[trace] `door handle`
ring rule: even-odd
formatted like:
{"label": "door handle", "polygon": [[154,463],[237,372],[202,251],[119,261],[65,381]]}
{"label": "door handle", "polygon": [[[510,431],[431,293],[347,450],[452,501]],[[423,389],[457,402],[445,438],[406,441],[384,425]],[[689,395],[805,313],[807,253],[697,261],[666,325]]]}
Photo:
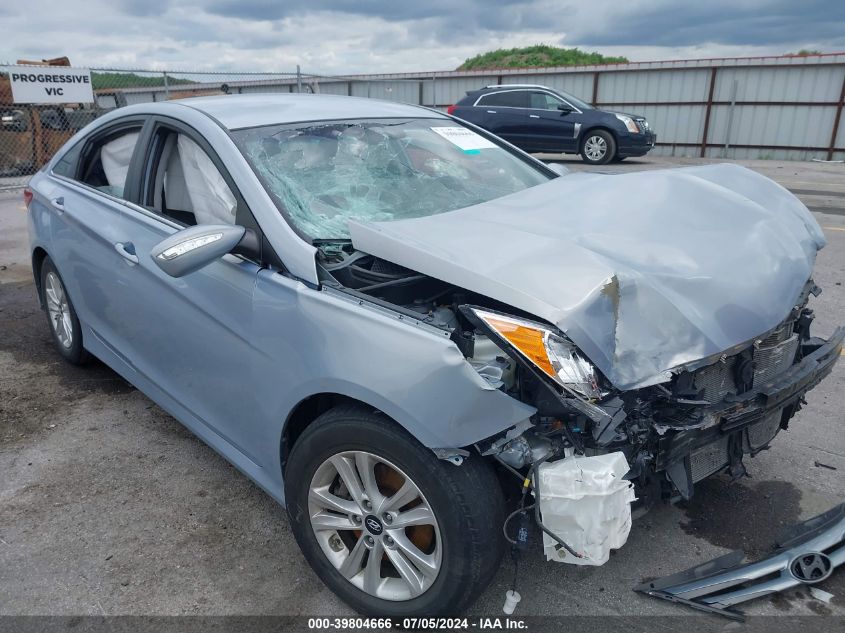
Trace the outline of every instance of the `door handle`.
{"label": "door handle", "polygon": [[539,115],[532,114],[528,117],[538,119],[540,118]]}
{"label": "door handle", "polygon": [[139,259],[135,252],[134,246],[131,242],[123,243],[118,242],[114,244],[115,250],[126,260],[133,264],[139,264]]}
{"label": "door handle", "polygon": [[54,197],[51,201],[52,206],[57,210],[63,213],[65,209],[64,204],[64,199],[63,195],[55,198]]}
{"label": "door handle", "polygon": [[494,114],[495,114],[498,112],[494,110],[487,110],[487,113]]}

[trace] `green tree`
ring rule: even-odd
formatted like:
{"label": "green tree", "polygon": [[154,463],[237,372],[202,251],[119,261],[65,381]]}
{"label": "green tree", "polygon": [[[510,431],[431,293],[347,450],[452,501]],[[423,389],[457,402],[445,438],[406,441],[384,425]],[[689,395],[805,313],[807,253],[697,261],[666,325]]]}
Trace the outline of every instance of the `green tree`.
{"label": "green tree", "polygon": [[523,67],[553,67],[560,66],[606,64],[613,63],[627,63],[629,59],[619,56],[604,56],[597,52],[588,52],[575,48],[561,48],[541,44],[522,48],[500,49],[480,54],[470,58],[460,65],[457,70],[474,70]]}

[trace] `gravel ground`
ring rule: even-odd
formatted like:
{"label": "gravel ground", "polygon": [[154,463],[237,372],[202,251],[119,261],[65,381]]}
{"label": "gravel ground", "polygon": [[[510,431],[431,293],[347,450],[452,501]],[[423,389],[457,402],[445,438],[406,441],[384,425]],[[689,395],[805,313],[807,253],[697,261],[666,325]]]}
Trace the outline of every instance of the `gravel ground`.
{"label": "gravel ground", "polygon": [[[294,542],[283,509],[163,411],[101,363],[82,369],[64,364],[50,346],[46,320],[38,309],[28,264],[24,210],[18,193],[0,199],[0,474],[0,615],[222,614],[329,615],[351,614],[308,569]],[[695,499],[684,506],[660,506],[635,523],[628,542],[603,568],[580,568],[545,562],[537,547],[521,565],[519,615],[685,615],[684,608],[634,594],[630,587],[645,580],[677,571],[741,547],[752,556],[764,554],[780,529],[845,501],[845,435],[841,430],[845,367],[842,363],[809,397],[809,404],[770,450],[746,462],[752,477],[733,484],[717,477],[697,487]],[[825,293],[813,303],[818,315],[816,334],[829,335],[845,310],[845,166],[748,160],[747,164],[796,192],[814,211],[830,242],[818,260],[816,280]],[[820,586],[836,596],[827,605],[802,588],[747,604],[748,613],[782,615],[845,615],[845,572],[840,572]],[[513,569],[507,561],[470,614],[498,615]],[[706,162],[657,158],[632,160],[603,169],[609,171],[648,169]],[[563,160],[571,169],[585,168],[574,160]]]}

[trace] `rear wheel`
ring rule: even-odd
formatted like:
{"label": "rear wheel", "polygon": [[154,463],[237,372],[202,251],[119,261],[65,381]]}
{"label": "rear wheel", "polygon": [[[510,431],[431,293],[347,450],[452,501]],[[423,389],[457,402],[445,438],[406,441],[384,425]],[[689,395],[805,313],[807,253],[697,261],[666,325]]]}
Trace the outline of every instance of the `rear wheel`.
{"label": "rear wheel", "polygon": [[305,556],[321,579],[342,599],[362,614],[398,617],[457,613],[471,603],[489,582],[498,567],[502,551],[503,500],[497,480],[488,464],[473,454],[460,467],[439,459],[384,415],[356,407],[345,406],[330,410],[311,424],[293,446],[285,473],[286,497],[294,534]]}
{"label": "rear wheel", "polygon": [[616,156],[616,143],[612,134],[604,130],[591,130],[583,139],[580,152],[582,159],[585,163],[597,165],[606,164]]}
{"label": "rear wheel", "polygon": [[90,356],[83,346],[81,327],[74,308],[61,277],[50,258],[46,257],[42,263],[41,270],[41,291],[52,338],[55,348],[69,363],[76,365],[82,365],[90,360]]}

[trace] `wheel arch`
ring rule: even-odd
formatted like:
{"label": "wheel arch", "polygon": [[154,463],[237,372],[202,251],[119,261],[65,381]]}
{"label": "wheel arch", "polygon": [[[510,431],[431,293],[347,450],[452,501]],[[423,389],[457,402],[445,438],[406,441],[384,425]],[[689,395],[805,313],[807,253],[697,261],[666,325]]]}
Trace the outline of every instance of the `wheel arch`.
{"label": "wheel arch", "polygon": [[378,410],[375,406],[356,398],[336,392],[322,392],[310,395],[299,401],[291,411],[284,423],[280,445],[280,456],[282,471],[284,473],[290,452],[298,439],[310,424],[314,422],[319,416],[331,409],[341,405],[356,406],[367,409]]}
{"label": "wheel arch", "polygon": [[47,250],[40,246],[36,246],[33,251],[32,256],[32,267],[36,289],[40,307],[44,310],[44,302],[41,284],[41,272],[43,263],[48,256]]}

